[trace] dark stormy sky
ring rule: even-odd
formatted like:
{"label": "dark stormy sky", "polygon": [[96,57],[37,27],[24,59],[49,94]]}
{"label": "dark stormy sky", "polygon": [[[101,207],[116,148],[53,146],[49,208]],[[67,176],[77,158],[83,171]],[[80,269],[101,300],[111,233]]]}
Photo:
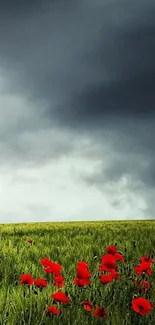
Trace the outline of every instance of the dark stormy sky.
{"label": "dark stormy sky", "polygon": [[36,0],[18,1],[6,0],[0,7],[0,222],[58,221],[75,220],[155,219],[155,21],[155,0]]}

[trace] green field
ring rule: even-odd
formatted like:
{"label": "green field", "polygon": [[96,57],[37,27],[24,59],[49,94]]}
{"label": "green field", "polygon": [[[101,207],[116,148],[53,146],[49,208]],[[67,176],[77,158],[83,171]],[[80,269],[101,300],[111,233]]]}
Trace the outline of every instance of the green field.
{"label": "green field", "polygon": [[[59,324],[66,325],[70,324],[85,325],[97,324],[118,325],[137,325],[142,324],[155,325],[155,310],[143,317],[135,313],[131,307],[131,302],[134,295],[141,296],[130,277],[135,278],[139,277],[134,272],[133,267],[138,264],[139,257],[146,255],[151,255],[155,259],[155,221],[127,221],[95,222],[45,223],[0,225],[0,324],[3,325],[34,325]],[[56,304],[62,311],[60,316],[53,316],[50,318],[44,311],[44,307],[53,304],[51,294],[59,290],[52,283],[52,275],[44,272],[39,260],[47,257],[63,266],[63,274],[66,284],[61,290],[66,292],[72,301],[67,305]],[[117,242],[118,249],[122,252],[126,262],[118,264],[120,275],[120,280],[112,282],[106,285],[101,284],[99,280],[98,267],[101,262],[101,258],[105,252],[106,246],[115,244]],[[79,288],[72,283],[76,273],[76,262],[85,260],[90,266],[90,270],[93,275],[92,284],[87,287]],[[29,273],[35,278],[46,278],[49,285],[40,292],[38,288],[34,290],[25,286],[20,283],[20,275],[23,273]],[[107,318],[96,319],[91,312],[85,311],[81,303],[82,301],[87,299],[91,300],[95,306],[104,306],[108,313]],[[144,297],[150,301],[155,303],[155,268],[153,264],[152,270],[153,272],[152,276],[144,276],[151,284],[151,289]],[[32,245],[27,242],[30,239],[34,240]]]}

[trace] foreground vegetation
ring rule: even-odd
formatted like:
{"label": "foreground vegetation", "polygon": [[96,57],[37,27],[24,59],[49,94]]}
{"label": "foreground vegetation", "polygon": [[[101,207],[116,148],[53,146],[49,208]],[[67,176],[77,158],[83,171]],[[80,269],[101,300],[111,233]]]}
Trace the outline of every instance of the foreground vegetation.
{"label": "foreground vegetation", "polygon": [[[145,325],[155,324],[155,310],[142,317],[133,310],[131,304],[134,295],[138,297],[144,297],[155,304],[155,266],[152,267],[152,275],[150,276],[145,273],[141,275],[137,275],[134,271],[134,266],[138,264],[140,256],[150,255],[154,260],[155,256],[155,221],[112,221],[110,222],[91,222],[22,224],[0,225],[0,325],[37,325],[60,324],[65,325],[69,324],[88,325],[94,324],[121,325],[141,324]],[[122,252],[125,259],[125,263],[118,262],[118,268],[120,276],[120,280],[112,281],[104,286],[100,281],[98,269],[107,246],[117,244],[118,250]],[[62,274],[65,280],[65,287],[59,288],[53,285],[53,281],[52,274],[45,272],[40,262],[46,257],[63,266]],[[89,268],[92,275],[91,285],[84,287],[79,287],[72,282],[76,276],[76,266],[78,261],[84,261],[89,264]],[[20,277],[22,273],[31,274],[33,278],[45,278],[49,284],[41,290],[32,286],[28,286],[20,283]],[[91,301],[96,309],[97,306],[104,306],[108,314],[106,318],[95,318],[92,312],[85,310],[80,302],[87,300]],[[69,304],[63,304],[53,301],[50,295],[58,291],[66,292],[70,300]],[[142,278],[151,284],[151,289],[144,293],[138,291],[133,280]],[[61,315],[52,315],[50,318],[50,313],[45,313],[45,307],[53,304],[61,311]],[[27,241],[31,239],[32,243]]]}

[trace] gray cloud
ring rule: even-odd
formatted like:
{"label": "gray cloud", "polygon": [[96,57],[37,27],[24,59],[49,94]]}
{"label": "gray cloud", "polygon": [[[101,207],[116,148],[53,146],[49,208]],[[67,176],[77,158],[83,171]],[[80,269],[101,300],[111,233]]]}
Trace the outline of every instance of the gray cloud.
{"label": "gray cloud", "polygon": [[[155,115],[154,103],[155,99],[154,87],[155,83],[155,45],[154,41],[155,25],[154,21],[155,11],[155,2],[151,0],[146,1],[142,0],[127,1],[121,0],[111,0],[103,1],[99,0],[57,1],[27,1],[21,5],[16,1],[7,1],[1,6],[0,19],[2,26],[0,30],[0,66],[2,77],[6,79],[5,84],[0,80],[1,93],[0,126],[0,164],[18,164],[29,163],[36,165],[48,163],[51,159],[56,161],[65,155],[80,156],[99,161],[98,169],[89,174],[85,172],[78,177],[88,185],[93,185],[102,192],[107,191],[108,184],[117,184],[124,177],[128,178],[126,186],[129,190],[126,198],[120,194],[111,201],[112,205],[119,208],[129,201],[133,204],[133,195],[141,195],[147,202],[147,211],[152,214],[154,207],[153,199],[155,180],[155,147],[154,143],[155,133],[154,129]],[[84,145],[84,139],[90,140]]]}
{"label": "gray cloud", "polygon": [[[89,122],[98,128],[98,122],[102,119],[104,125],[110,119],[114,119],[118,117],[127,117],[135,119],[142,119],[155,118],[155,112],[154,108],[155,96],[154,88],[155,82],[155,62],[154,64],[155,48],[154,40],[155,26],[150,21],[147,26],[132,26],[131,30],[125,30],[120,36],[119,34],[113,39],[115,41],[111,50],[107,51],[107,50],[108,46],[103,42],[98,49],[97,53],[94,57],[94,61],[102,73],[102,80],[98,80],[98,84],[86,85],[82,92],[79,91],[76,95],[73,95],[66,105],[63,104],[57,108],[59,113],[62,117],[62,122],[69,120],[70,124],[79,125],[80,124],[84,126]],[[111,78],[111,81],[104,79],[104,69],[107,62],[105,61],[104,51],[111,55],[108,58],[109,75],[117,71],[113,65],[114,63],[119,70],[117,77]]]}
{"label": "gray cloud", "polygon": [[[20,8],[25,14],[24,20],[15,16],[14,10],[10,7],[5,16],[2,9],[1,13],[4,21],[0,36],[1,40],[0,51],[3,60],[3,64],[10,68],[21,81],[24,89],[19,89],[36,98],[44,98],[49,104],[52,118],[59,119],[63,116],[62,122],[66,116],[65,125],[67,122],[67,118],[84,120],[84,116],[96,116],[114,111],[121,112],[130,110],[132,112],[139,111],[141,103],[151,95],[149,91],[151,82],[146,82],[146,77],[153,78],[155,49],[153,44],[154,30],[154,17],[155,5],[153,1],[135,1],[108,1],[104,4],[100,1],[93,2],[83,1],[74,2],[74,6],[69,2],[58,1],[54,2],[45,1],[43,12],[38,4],[37,8],[35,1],[27,4],[27,11],[25,7]],[[146,86],[146,97],[142,100],[143,94],[139,95]],[[29,16],[32,6],[33,15]],[[14,6],[18,7],[16,1]],[[13,19],[9,20],[11,14]],[[137,92],[137,102],[135,98]],[[37,12],[33,11],[35,7]],[[86,109],[90,106],[89,111]],[[136,104],[138,102],[138,109]]]}

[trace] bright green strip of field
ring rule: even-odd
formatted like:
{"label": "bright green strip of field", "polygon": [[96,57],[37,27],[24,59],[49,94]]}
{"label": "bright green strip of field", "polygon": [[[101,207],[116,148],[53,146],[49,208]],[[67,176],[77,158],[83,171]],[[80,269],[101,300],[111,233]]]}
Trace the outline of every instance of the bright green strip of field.
{"label": "bright green strip of field", "polygon": [[[155,310],[149,315],[142,318],[132,311],[131,306],[133,295],[138,293],[133,281],[136,277],[133,268],[138,262],[139,257],[148,254],[155,256],[155,222],[150,220],[149,221],[81,222],[18,224],[10,224],[0,225],[0,325],[26,325],[71,324],[86,325],[97,324],[118,325],[155,324]],[[65,307],[57,304],[62,310],[61,316],[53,316],[54,320],[48,318],[44,312],[44,307],[48,305],[52,305],[53,301],[50,295],[58,290],[52,283],[52,275],[44,272],[39,260],[47,257],[59,263],[63,266],[63,274],[67,285],[61,291],[66,291],[71,299],[71,303]],[[118,262],[118,266],[120,273],[120,280],[116,281],[104,286],[99,282],[98,267],[107,245],[111,245],[117,243],[119,249],[123,254],[126,260],[125,264]],[[90,270],[93,276],[91,287],[82,288],[74,287],[73,282],[76,272],[76,262],[83,260],[90,264]],[[34,295],[34,290],[26,288],[19,284],[20,275],[23,273],[29,273],[35,278],[44,278],[48,280],[49,285],[41,292],[37,289]],[[91,312],[85,312],[80,303],[88,298],[94,303],[94,307],[100,305],[105,307],[109,313],[106,321],[95,319]],[[151,283],[151,290],[144,297],[155,303],[155,266],[152,267],[153,275],[144,277]],[[34,244],[30,245],[28,242],[28,239],[32,239]],[[26,294],[24,298],[24,289]]]}

